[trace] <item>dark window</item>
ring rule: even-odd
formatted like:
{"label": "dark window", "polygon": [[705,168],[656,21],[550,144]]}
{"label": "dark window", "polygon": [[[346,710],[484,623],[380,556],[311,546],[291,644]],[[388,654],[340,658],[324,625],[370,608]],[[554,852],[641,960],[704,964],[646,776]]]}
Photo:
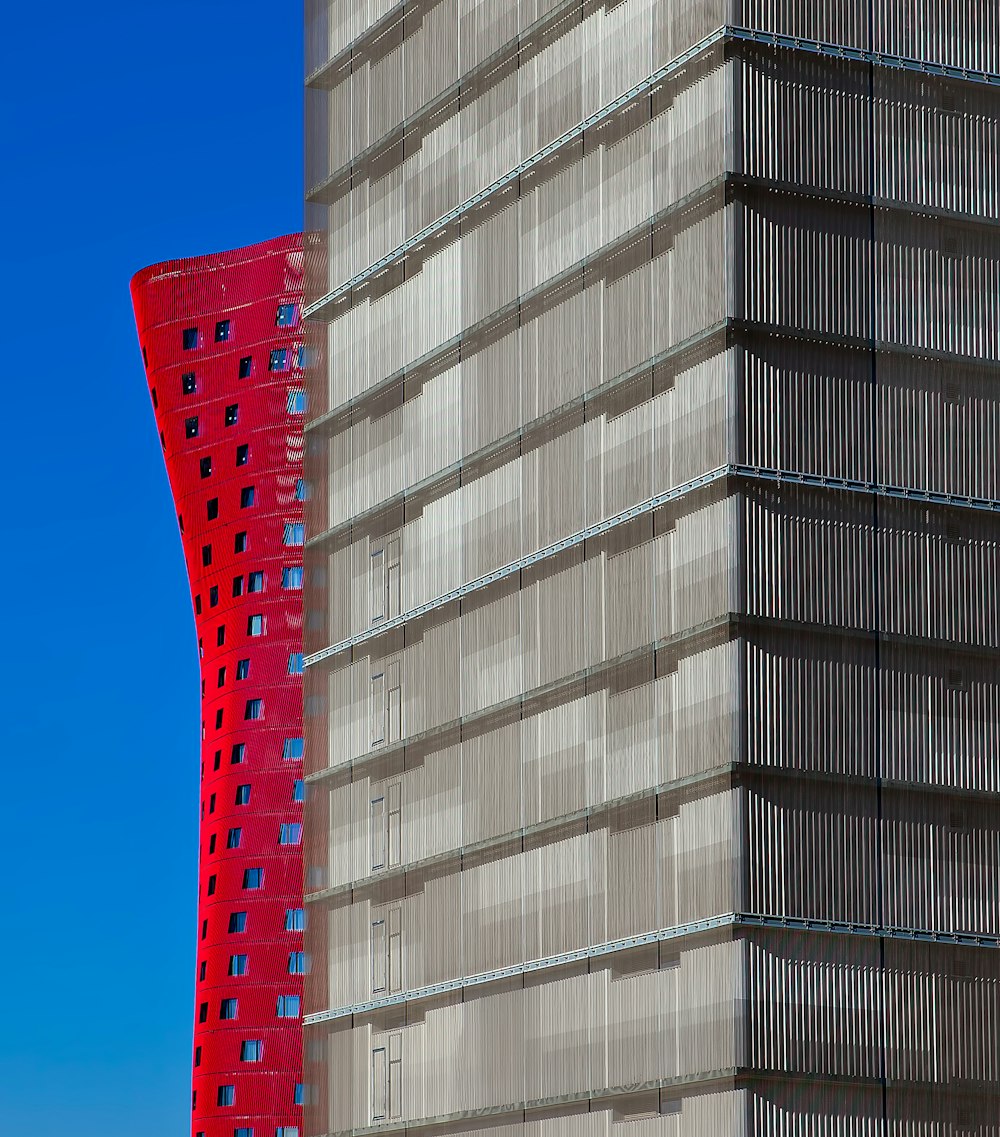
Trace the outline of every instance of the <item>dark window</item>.
{"label": "dark window", "polygon": [[287,369],[288,361],[288,350],[284,348],[271,350],[269,364],[269,371],[274,372],[280,372]]}
{"label": "dark window", "polygon": [[162,430],[159,433],[159,438],[161,443],[161,447],[165,452],[166,448],[166,444],[164,434]]}
{"label": "dark window", "polygon": [[211,834],[209,841],[209,854],[215,854],[217,836],[215,834]]}
{"label": "dark window", "polygon": [[289,304],[282,304],[278,306],[276,317],[276,326],[281,327],[287,327],[294,326],[296,319],[296,306],[293,302]]}
{"label": "dark window", "polygon": [[237,785],[235,800],[235,805],[244,805],[249,803],[251,788],[250,784]]}
{"label": "dark window", "polygon": [[249,677],[250,669],[250,658],[238,660],[237,666],[236,677],[237,680],[243,680]]}
{"label": "dark window", "polygon": [[212,460],[211,456],[207,456],[200,459],[200,474],[201,478],[206,478],[212,475]]}
{"label": "dark window", "polygon": [[248,462],[249,448],[248,444],[240,444],[236,450],[236,466],[245,466]]}
{"label": "dark window", "polygon": [[201,932],[201,939],[205,939],[207,935],[208,923],[207,919],[202,921]]}
{"label": "dark window", "polygon": [[193,416],[185,419],[185,436],[190,439],[198,436],[199,432],[199,421],[198,416]]}
{"label": "dark window", "polygon": [[209,804],[209,812],[210,814],[214,813],[216,805],[216,794],[214,793],[210,795]]}
{"label": "dark window", "polygon": [[178,513],[177,515],[180,532],[183,533],[184,531],[184,523],[182,514]]}
{"label": "dark window", "polygon": [[243,764],[245,757],[245,743],[238,743],[233,745],[231,753],[231,764]]}
{"label": "dark window", "polygon": [[194,1066],[200,1066],[201,1062],[202,1049],[200,1046],[195,1048]]}
{"label": "dark window", "polygon": [[221,729],[223,725],[223,717],[224,713],[223,709],[218,709],[216,713],[215,722],[215,730],[217,731]]}
{"label": "dark window", "polygon": [[217,630],[217,646],[223,646],[225,643],[225,625],[220,625]]}
{"label": "dark window", "polygon": [[241,379],[250,377],[252,370],[252,356],[248,356],[240,358],[239,369],[239,377]]}
{"label": "dark window", "polygon": [[202,547],[202,563],[204,567],[210,566],[212,562],[212,547],[210,544]]}
{"label": "dark window", "polygon": [[217,322],[215,328],[215,343],[228,341],[230,337],[230,320],[226,319]]}
{"label": "dark window", "polygon": [[219,502],[218,498],[212,498],[207,503],[207,519],[212,520],[217,519],[219,512]]}
{"label": "dark window", "polygon": [[234,598],[242,595],[243,593],[244,580],[242,576],[233,577],[232,588],[232,595]]}
{"label": "dark window", "polygon": [[158,409],[158,401],[156,388],[155,387],[151,389],[152,404],[153,402],[154,409]]}
{"label": "dark window", "polygon": [[225,407],[224,425],[227,427],[234,425],[238,422],[238,415],[239,413],[238,404],[232,404]]}
{"label": "dark window", "polygon": [[214,755],[213,766],[213,770],[218,770],[221,765],[221,750],[217,750]]}
{"label": "dark window", "polygon": [[142,345],[141,349],[144,365],[148,367],[148,363],[147,350],[145,345]]}
{"label": "dark window", "polygon": [[197,326],[183,329],[182,336],[182,342],[183,350],[193,350],[197,349],[199,341],[199,335]]}
{"label": "dark window", "polygon": [[235,1085],[219,1085],[217,1095],[217,1105],[221,1107],[234,1105],[235,1097]]}
{"label": "dark window", "polygon": [[229,829],[227,836],[227,849],[234,849],[240,847],[242,830],[239,826]]}
{"label": "dark window", "polygon": [[262,887],[262,882],[263,870],[258,866],[253,868],[248,868],[244,870],[242,887],[246,890],[255,890]]}
{"label": "dark window", "polygon": [[246,508],[251,507],[254,503],[255,491],[253,486],[249,486],[241,488],[240,503],[240,508]]}
{"label": "dark window", "polygon": [[217,680],[217,686],[221,688],[224,686],[226,677],[226,667],[223,666],[218,669]]}
{"label": "dark window", "polygon": [[199,1007],[199,1022],[206,1022],[208,1015],[208,1002],[202,1002]]}
{"label": "dark window", "polygon": [[234,546],[234,552],[238,554],[246,551],[247,547],[247,532],[239,532],[235,535]]}
{"label": "dark window", "polygon": [[184,373],[182,376],[182,392],[185,396],[197,392],[197,386],[196,375],[193,373]]}
{"label": "dark window", "polygon": [[219,599],[219,595],[218,586],[214,585],[210,587],[209,598],[210,607],[214,607],[218,605]]}
{"label": "dark window", "polygon": [[195,595],[195,608],[196,614],[200,615],[202,612],[202,602],[200,594]]}
{"label": "dark window", "polygon": [[260,720],[263,716],[263,700],[259,698],[247,700],[245,706],[244,721],[255,720]]}
{"label": "dark window", "polygon": [[238,1000],[234,998],[222,999],[220,1006],[220,1019],[227,1020],[237,1019],[238,1009]]}
{"label": "dark window", "polygon": [[232,934],[245,932],[246,926],[247,913],[245,912],[232,912],[229,917],[228,932]]}

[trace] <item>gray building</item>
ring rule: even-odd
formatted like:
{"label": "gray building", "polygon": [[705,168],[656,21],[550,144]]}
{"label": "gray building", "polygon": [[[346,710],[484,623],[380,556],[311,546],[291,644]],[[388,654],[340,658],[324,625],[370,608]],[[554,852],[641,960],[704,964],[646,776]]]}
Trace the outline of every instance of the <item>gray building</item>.
{"label": "gray building", "polygon": [[941,1137],[1000,1134],[1000,673],[1000,332],[1000,9],[981,0],[520,0],[311,0],[307,5],[307,309],[314,348],[307,430],[306,718],[307,834],[306,1134],[462,1133],[472,1137]]}

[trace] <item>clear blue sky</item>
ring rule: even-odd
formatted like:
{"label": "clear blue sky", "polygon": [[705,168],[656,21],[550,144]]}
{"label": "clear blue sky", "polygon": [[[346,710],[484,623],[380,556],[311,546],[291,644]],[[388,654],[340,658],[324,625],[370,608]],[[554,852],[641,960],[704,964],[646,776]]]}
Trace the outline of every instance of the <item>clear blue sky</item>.
{"label": "clear blue sky", "polygon": [[176,526],[137,347],[128,288],[131,273],[150,262],[247,244],[301,227],[301,5],[257,0],[79,3],[55,0],[47,4],[6,4],[0,41],[0,307],[5,321],[5,426],[0,454],[6,520],[0,569],[3,599],[0,692],[0,811],[5,856],[0,879],[0,970],[5,988],[0,1034],[0,1132],[46,1137],[178,1137],[188,1131],[194,967],[199,708],[196,642]]}

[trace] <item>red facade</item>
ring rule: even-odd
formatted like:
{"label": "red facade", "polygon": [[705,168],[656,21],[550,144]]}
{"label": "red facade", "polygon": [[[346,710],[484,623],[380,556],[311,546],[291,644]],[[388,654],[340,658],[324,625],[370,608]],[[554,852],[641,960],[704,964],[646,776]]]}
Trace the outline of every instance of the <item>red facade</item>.
{"label": "red facade", "polygon": [[301,854],[302,774],[302,380],[300,346],[302,243],[292,235],[231,252],[151,266],[133,277],[132,294],[143,358],[177,513],[195,611],[202,677],[202,767],[192,1132],[210,1137],[297,1137],[301,1126],[302,858]]}

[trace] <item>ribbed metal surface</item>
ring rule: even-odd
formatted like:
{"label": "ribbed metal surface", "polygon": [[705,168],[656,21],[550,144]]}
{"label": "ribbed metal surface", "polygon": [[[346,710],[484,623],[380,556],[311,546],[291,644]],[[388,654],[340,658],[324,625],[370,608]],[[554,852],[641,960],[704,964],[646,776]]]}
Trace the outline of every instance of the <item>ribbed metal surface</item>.
{"label": "ribbed metal surface", "polygon": [[1000,39],[996,13],[967,2],[709,0],[590,2],[482,0],[317,4],[308,12],[307,299],[311,345],[306,569],[307,901],[313,970],[306,983],[306,1132],[313,1136],[411,1131],[544,1137],[751,1134],[926,1137],[996,1130],[1000,829],[996,825],[1000,544],[997,375],[1000,278]]}

